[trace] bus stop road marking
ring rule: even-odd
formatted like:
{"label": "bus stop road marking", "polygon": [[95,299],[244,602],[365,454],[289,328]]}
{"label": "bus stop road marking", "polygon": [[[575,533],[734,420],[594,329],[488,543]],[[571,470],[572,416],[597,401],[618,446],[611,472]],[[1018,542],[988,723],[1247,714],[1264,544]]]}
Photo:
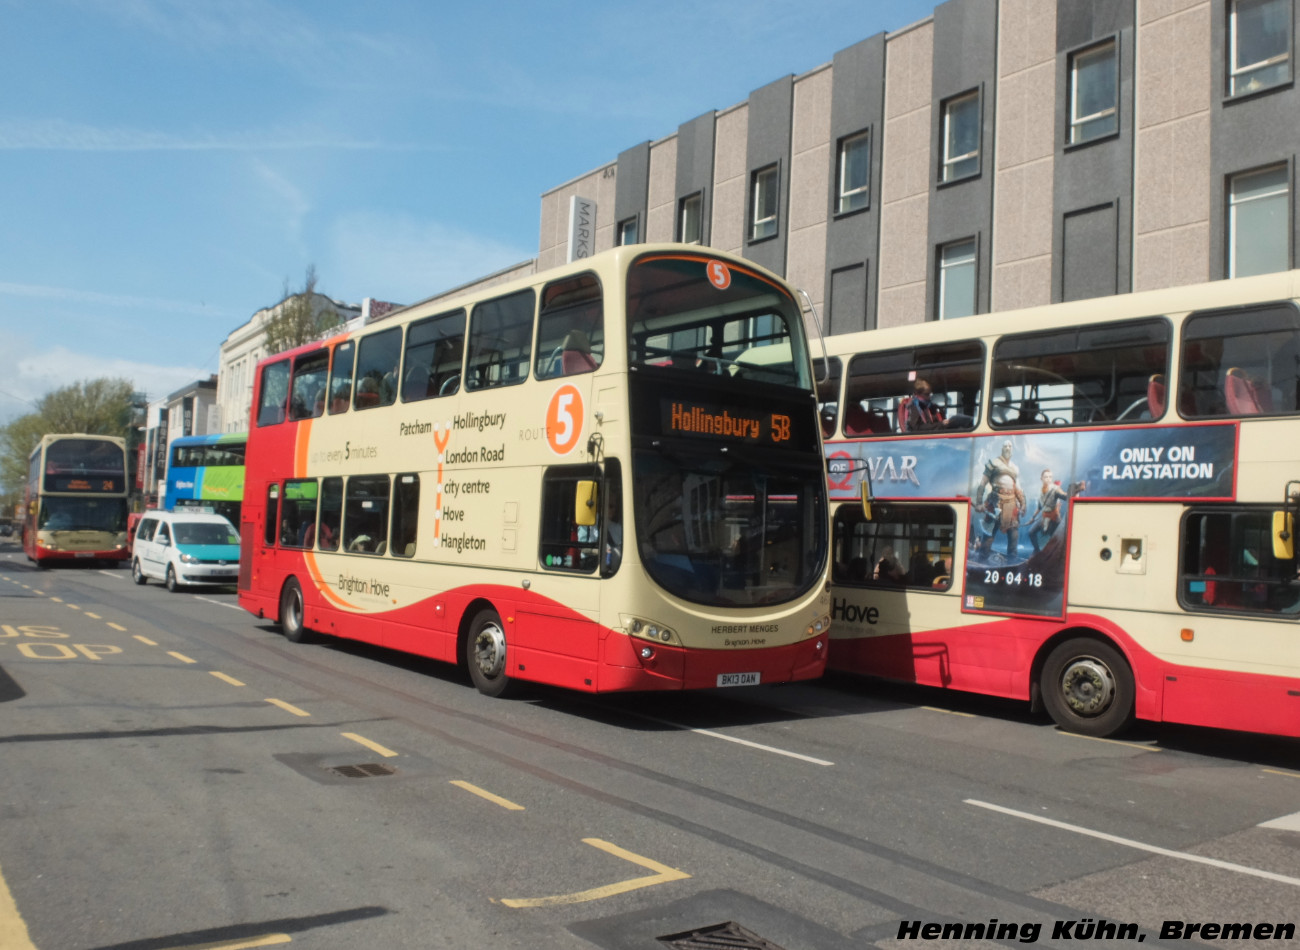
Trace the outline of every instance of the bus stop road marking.
{"label": "bus stop road marking", "polygon": [[383,757],[395,757],[400,754],[383,746],[356,733],[345,732],[340,734],[346,738],[362,745],[370,749]]}
{"label": "bus stop road marking", "polygon": [[282,709],[296,716],[303,717],[310,717],[310,713],[287,702],[278,699],[268,698],[265,701]]}
{"label": "bus stop road marking", "polygon": [[450,784],[461,788],[486,800],[494,803],[508,810],[525,810],[524,806],[515,803],[494,794],[463,780],[451,780]]}
{"label": "bus stop road marking", "polygon": [[1197,863],[1290,885],[1300,888],[1300,878],[1293,877],[1190,853],[1177,851],[1051,819],[972,799],[964,799],[966,804],[1053,827],[1166,857]]}
{"label": "bus stop road marking", "polygon": [[1273,828],[1296,832],[1300,832],[1300,812],[1295,813],[1260,823],[1257,827],[1264,828]]}
{"label": "bus stop road marking", "polygon": [[31,939],[25,923],[9,890],[1,871],[0,873],[0,946],[8,950],[37,950]]}
{"label": "bus stop road marking", "polygon": [[595,838],[584,838],[583,842],[639,866],[654,871],[651,875],[565,895],[530,899],[501,899],[503,905],[514,908],[542,907],[580,903],[604,898],[651,886],[691,878],[689,874],[635,854],[603,840]]}
{"label": "bus stop road marking", "polygon": [[834,766],[834,762],[728,735],[709,730],[691,727],[665,719],[637,713],[631,713],[636,717],[692,732],[696,734],[729,742],[766,752],[792,758],[821,766]]}
{"label": "bus stop road marking", "polygon": [[254,948],[283,944],[291,942],[291,937],[286,934],[268,934],[262,936],[190,945],[184,945],[170,948],[166,950],[247,950]]}

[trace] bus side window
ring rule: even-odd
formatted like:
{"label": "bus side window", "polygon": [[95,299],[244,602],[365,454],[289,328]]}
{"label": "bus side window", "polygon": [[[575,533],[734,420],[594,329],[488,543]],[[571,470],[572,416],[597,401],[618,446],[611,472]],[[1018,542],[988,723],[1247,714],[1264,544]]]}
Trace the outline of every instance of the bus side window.
{"label": "bus side window", "polygon": [[552,283],[543,288],[541,310],[538,323],[538,339],[535,374],[538,380],[591,372],[602,363],[604,345],[601,289],[597,278],[591,274],[583,274]]}
{"label": "bus side window", "polygon": [[339,547],[343,501],[343,479],[339,477],[329,477],[322,480],[320,495],[320,518],[316,541],[320,551],[337,551]]}
{"label": "bus side window", "polygon": [[480,303],[474,309],[471,315],[465,387],[472,390],[512,385],[522,382],[527,378],[531,355],[535,294],[531,288],[514,294]]}
{"label": "bus side window", "polygon": [[353,368],[355,352],[355,344],[350,341],[339,344],[334,348],[329,380],[329,414],[346,412],[351,401]]}
{"label": "bus side window", "polygon": [[354,408],[361,409],[390,405],[395,401],[397,390],[396,380],[402,347],[402,331],[400,327],[393,328],[362,338],[359,350],[356,369],[356,391],[354,397]]}
{"label": "bus side window", "polygon": [[577,525],[574,516],[577,484],[581,481],[599,479],[600,472],[588,466],[556,468],[548,471],[543,475],[539,557],[544,569],[590,573],[595,571],[598,566],[602,525],[599,515],[602,502],[597,498],[597,523],[590,526]]}
{"label": "bus side window", "polygon": [[405,354],[403,363],[402,402],[409,402],[453,394],[459,390],[460,375],[464,340],[465,313],[463,309],[415,322],[408,327]]}
{"label": "bus side window", "polygon": [[843,504],[837,510],[833,527],[833,582],[847,586],[945,590],[951,588],[956,517],[951,505],[875,504],[871,521],[864,520],[861,505]]}
{"label": "bus side window", "polygon": [[264,541],[267,546],[272,546],[276,544],[279,521],[279,499],[280,495],[278,483],[273,483],[268,486],[267,492],[264,531]]}
{"label": "bus side window", "polygon": [[294,362],[292,379],[289,414],[291,421],[317,417],[323,414],[325,401],[326,377],[328,369],[328,353],[325,349],[300,356]]}
{"label": "bus side window", "polygon": [[1191,511],[1183,520],[1182,559],[1179,595],[1184,608],[1292,614],[1300,613],[1300,576],[1295,558],[1277,559],[1272,551],[1272,509],[1239,507]]}
{"label": "bus side window", "polygon": [[1275,303],[1192,314],[1184,324],[1178,400],[1179,410],[1186,418],[1291,414],[1300,411],[1300,311],[1290,302]]}
{"label": "bus side window", "polygon": [[316,522],[318,487],[315,479],[296,479],[286,481],[281,512],[281,545],[287,547],[309,548],[314,546]]}
{"label": "bus side window", "polygon": [[263,367],[261,375],[260,393],[258,402],[257,423],[258,427],[280,423],[285,420],[285,409],[288,397],[289,383],[289,360],[283,360]]}
{"label": "bus side window", "polygon": [[391,535],[392,541],[391,548],[394,555],[400,557],[415,557],[420,493],[420,483],[418,474],[410,473],[396,476],[393,491]]}
{"label": "bus side window", "polygon": [[346,550],[351,553],[384,554],[387,548],[388,515],[390,483],[388,475],[374,476],[355,476],[348,479],[345,499],[343,543]]}

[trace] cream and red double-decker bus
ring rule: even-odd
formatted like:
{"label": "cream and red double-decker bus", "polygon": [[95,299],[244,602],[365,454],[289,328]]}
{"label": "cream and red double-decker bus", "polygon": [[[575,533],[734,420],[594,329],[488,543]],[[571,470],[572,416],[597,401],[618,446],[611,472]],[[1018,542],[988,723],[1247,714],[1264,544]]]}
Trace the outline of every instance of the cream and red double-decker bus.
{"label": "cream and red double-decker bus", "polygon": [[45,435],[29,455],[22,533],[23,548],[28,558],[42,568],[58,561],[123,561],[127,560],[126,538],[128,495],[125,440],[121,438],[80,433]]}
{"label": "cream and red double-decker bus", "polygon": [[695,246],[640,245],[621,248],[460,299],[443,298],[410,307],[357,331],[265,360],[258,369],[247,449],[239,602],[252,613],[279,621],[291,641],[311,631],[361,640],[464,665],[478,689],[496,696],[521,679],[589,691],[680,689],[783,682],[818,677],[824,669],[829,621],[828,519],[825,472],[803,316],[792,290],[779,278],[741,259]]}
{"label": "cream and red double-decker bus", "polygon": [[1300,736],[1300,583],[1291,535],[1300,477],[1300,271],[852,334],[827,340],[835,359],[819,384],[833,512],[831,668],[1040,703],[1064,729],[1099,736],[1113,734],[1135,718]]}

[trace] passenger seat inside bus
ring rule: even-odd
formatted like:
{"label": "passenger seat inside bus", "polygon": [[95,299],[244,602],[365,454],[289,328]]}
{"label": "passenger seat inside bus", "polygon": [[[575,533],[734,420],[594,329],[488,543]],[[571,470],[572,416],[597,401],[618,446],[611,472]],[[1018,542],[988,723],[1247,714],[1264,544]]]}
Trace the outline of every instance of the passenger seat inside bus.
{"label": "passenger seat inside bus", "polygon": [[1252,415],[1268,413],[1273,409],[1271,395],[1267,387],[1238,367],[1232,367],[1227,370],[1224,380],[1224,397],[1229,413],[1233,415]]}
{"label": "passenger seat inside bus", "polygon": [[1163,374],[1154,374],[1149,378],[1147,390],[1147,398],[1149,418],[1154,419],[1160,418],[1164,414],[1166,402],[1166,382]]}
{"label": "passenger seat inside bus", "polygon": [[587,333],[581,330],[569,330],[563,342],[561,357],[561,375],[566,376],[573,375],[592,371],[597,368],[597,364],[591,353],[591,346]]}

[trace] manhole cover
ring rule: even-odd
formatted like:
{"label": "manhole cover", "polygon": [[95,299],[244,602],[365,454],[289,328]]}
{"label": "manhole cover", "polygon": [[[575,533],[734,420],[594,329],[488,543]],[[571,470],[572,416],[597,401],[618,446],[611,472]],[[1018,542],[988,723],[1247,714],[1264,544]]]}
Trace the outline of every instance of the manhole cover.
{"label": "manhole cover", "polygon": [[783,950],[779,946],[753,933],[736,922],[726,922],[676,934],[658,937],[658,941],[678,950],[718,950],[722,948],[729,950]]}
{"label": "manhole cover", "polygon": [[355,778],[378,777],[396,774],[396,769],[379,763],[365,763],[367,764],[345,765],[332,767],[327,770],[344,778]]}

